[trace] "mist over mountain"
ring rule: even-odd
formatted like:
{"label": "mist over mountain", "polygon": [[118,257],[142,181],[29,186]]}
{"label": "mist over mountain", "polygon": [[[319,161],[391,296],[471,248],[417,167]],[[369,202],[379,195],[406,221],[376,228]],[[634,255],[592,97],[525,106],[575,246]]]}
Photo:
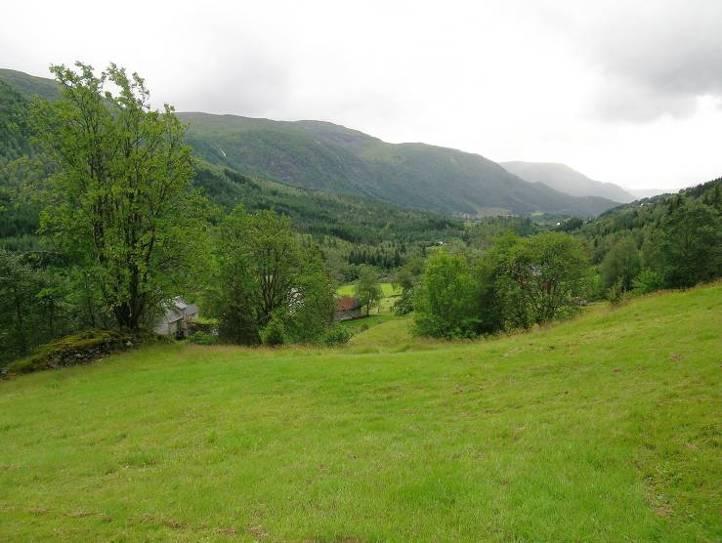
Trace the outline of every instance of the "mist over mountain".
{"label": "mist over mountain", "polygon": [[509,161],[500,163],[506,170],[529,182],[542,183],[558,191],[577,197],[593,196],[605,198],[624,203],[632,201],[636,198],[634,194],[615,184],[596,181],[573,169],[565,164],[537,162]]}
{"label": "mist over mountain", "polygon": [[631,189],[630,191],[637,199],[648,198],[656,196],[662,194],[672,192],[676,192],[668,190],[655,188],[651,188],[649,189]]}

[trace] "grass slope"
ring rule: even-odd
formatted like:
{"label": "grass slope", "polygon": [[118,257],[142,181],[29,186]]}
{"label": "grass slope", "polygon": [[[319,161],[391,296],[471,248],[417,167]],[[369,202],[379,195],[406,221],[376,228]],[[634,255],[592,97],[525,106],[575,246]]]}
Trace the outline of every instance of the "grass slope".
{"label": "grass slope", "polygon": [[352,346],[338,351],[307,349],[266,350],[178,345],[149,348],[109,358],[94,365],[22,377],[0,384],[0,540],[239,541],[716,541],[722,539],[721,371],[722,283],[689,291],[647,297],[615,310],[597,306],[578,319],[532,333],[472,343],[437,343],[409,337],[407,319],[391,320],[355,337]]}

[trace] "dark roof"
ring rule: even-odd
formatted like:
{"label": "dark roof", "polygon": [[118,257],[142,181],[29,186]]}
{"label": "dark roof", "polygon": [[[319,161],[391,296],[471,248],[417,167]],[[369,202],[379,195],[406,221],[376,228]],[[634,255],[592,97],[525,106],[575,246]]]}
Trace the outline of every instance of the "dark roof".
{"label": "dark roof", "polygon": [[361,304],[359,300],[355,297],[349,296],[343,296],[338,298],[336,302],[336,311],[348,311],[360,308]]}

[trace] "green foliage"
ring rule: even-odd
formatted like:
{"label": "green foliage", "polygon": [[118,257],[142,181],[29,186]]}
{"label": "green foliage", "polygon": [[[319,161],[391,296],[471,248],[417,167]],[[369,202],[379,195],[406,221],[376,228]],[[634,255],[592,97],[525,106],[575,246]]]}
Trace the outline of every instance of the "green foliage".
{"label": "green foliage", "polygon": [[[638,292],[648,292],[650,288],[684,288],[722,276],[722,179],[717,179],[685,190],[673,195],[662,195],[620,207],[605,213],[595,220],[587,223],[581,228],[581,233],[590,243],[594,263],[600,263],[607,287],[621,275],[624,288],[628,290],[635,283],[634,270],[647,269],[647,274]],[[633,253],[632,246],[641,247],[638,260]]]}
{"label": "green foliage", "polygon": [[408,260],[406,264],[400,269],[397,272],[394,279],[394,284],[401,289],[401,293],[394,305],[394,310],[397,315],[405,315],[411,313],[414,308],[415,288],[419,281],[424,268],[424,260],[417,256]]}
{"label": "green foliage", "polygon": [[663,277],[658,273],[645,267],[633,281],[633,291],[638,294],[645,294],[653,292],[662,288],[663,286]]}
{"label": "green foliage", "polygon": [[367,317],[370,313],[371,308],[378,304],[382,298],[383,294],[379,281],[378,275],[372,267],[368,266],[362,266],[359,272],[359,276],[354,288],[354,294],[364,308],[365,306]]}
{"label": "green foliage", "polygon": [[615,285],[619,285],[622,291],[628,291],[632,288],[633,280],[639,273],[641,264],[639,255],[636,244],[632,238],[624,237],[616,242],[605,256],[600,266],[600,270],[602,277],[604,287],[608,289]]}
{"label": "green foliage", "polygon": [[611,285],[607,290],[607,299],[614,305],[620,305],[624,301],[626,289],[624,287],[622,278],[618,278],[616,282]]}
{"label": "green foliage", "polygon": [[260,332],[261,344],[268,346],[278,346],[284,344],[286,341],[286,333],[284,324],[282,318],[272,318]]}
{"label": "green foliage", "polygon": [[682,200],[678,203],[673,201],[671,212],[665,216],[661,223],[661,239],[660,248],[663,272],[666,285],[672,287],[691,287],[699,282],[709,280],[722,274],[722,216],[718,210],[699,201]]}
{"label": "green foliage", "polygon": [[323,342],[325,345],[333,347],[334,346],[344,345],[348,343],[352,337],[352,333],[347,327],[340,325],[336,325],[329,329],[324,337]]}
{"label": "green foliage", "polygon": [[51,339],[57,335],[66,332],[67,321],[64,286],[57,275],[50,273],[33,261],[32,255],[23,255],[0,249],[0,297],[4,302],[4,309],[0,314],[0,342],[3,346],[0,350],[0,366],[17,357],[27,355],[32,348]]}
{"label": "green foliage", "polygon": [[[161,303],[191,285],[188,269],[202,252],[202,231],[196,220],[202,207],[189,191],[192,171],[189,148],[183,144],[184,128],[169,105],[161,112],[150,110],[145,82],[136,74],[129,78],[124,70],[113,65],[97,76],[90,66],[77,63],[77,72],[60,65],[51,68],[62,88],[62,98],[52,103],[35,102],[34,128],[42,147],[59,165],[51,185],[52,200],[42,216],[44,230],[53,237],[57,247],[71,258],[74,265],[92,275],[94,289],[120,327],[138,330]],[[116,94],[110,94],[109,88],[117,89]]]}
{"label": "green foliage", "polygon": [[434,337],[457,338],[474,336],[478,334],[480,325],[480,313],[481,289],[472,264],[464,254],[451,254],[444,251],[438,251],[428,258],[421,282],[416,292],[415,303],[415,325],[417,333]]}
{"label": "green foliage", "polygon": [[319,252],[311,247],[306,247],[292,230],[289,218],[266,211],[251,215],[239,207],[227,216],[221,226],[216,242],[218,269],[214,292],[214,310],[220,321],[219,332],[225,340],[242,344],[256,344],[263,340],[261,333],[273,319],[282,324],[284,341],[299,342],[312,342],[321,338],[332,319],[334,306],[334,288],[322,265]]}
{"label": "green foliage", "polygon": [[189,342],[200,345],[212,345],[217,344],[219,339],[218,336],[204,331],[195,331],[189,338]]}
{"label": "green foliage", "polygon": [[582,243],[567,234],[555,232],[546,232],[527,238],[501,244],[494,254],[496,270],[496,296],[507,328],[527,328],[534,324],[542,324],[567,315],[575,311],[588,292],[589,262]]}

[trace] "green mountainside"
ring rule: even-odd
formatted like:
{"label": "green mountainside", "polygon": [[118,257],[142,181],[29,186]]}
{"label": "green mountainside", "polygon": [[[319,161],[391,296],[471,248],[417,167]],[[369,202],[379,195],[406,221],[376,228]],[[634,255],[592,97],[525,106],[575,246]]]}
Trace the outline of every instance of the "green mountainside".
{"label": "green mountainside", "polygon": [[605,198],[619,202],[630,202],[637,198],[617,184],[596,181],[575,170],[564,164],[553,163],[512,161],[499,163],[509,172],[527,181],[535,183],[542,183],[558,191],[574,196],[595,196]]}
{"label": "green mountainside", "polygon": [[451,237],[461,237],[464,227],[461,220],[420,210],[408,209],[353,195],[332,193],[292,186],[262,178],[245,176],[227,168],[223,169],[199,160],[196,166],[195,186],[202,188],[212,200],[226,207],[231,207],[241,201],[249,212],[270,209],[288,216],[300,231],[316,236],[329,236],[351,242],[375,244],[381,240],[396,241],[425,241],[430,242]]}
{"label": "green mountainside", "polygon": [[28,107],[27,100],[11,86],[0,80],[0,167],[7,163],[31,152],[28,130]]}
{"label": "green mountainside", "polygon": [[[249,211],[271,209],[289,216],[300,231],[317,236],[327,235],[351,242],[376,243],[381,239],[391,241],[429,241],[459,236],[464,227],[461,221],[426,211],[403,208],[358,195],[328,192],[293,186],[255,176],[242,175],[227,167],[223,169],[197,157],[194,184],[201,189],[215,202],[228,209],[242,202]],[[45,85],[49,80],[3,69],[0,73],[0,216],[2,220],[0,238],[31,236],[38,228],[38,210],[23,191],[23,180],[32,175],[44,175],[31,170],[39,167],[22,158],[33,154],[28,123],[29,99],[36,94],[51,98],[58,87]]]}
{"label": "green mountainside", "polygon": [[0,80],[14,88],[17,92],[26,97],[37,96],[50,100],[57,98],[59,94],[60,87],[54,80],[47,78],[35,76],[19,71],[0,68]]}
{"label": "green mountainside", "polygon": [[587,216],[595,215],[615,205],[611,200],[595,197],[577,198],[558,192],[544,185],[527,182],[509,173],[497,164],[478,155],[419,143],[390,144],[360,132],[326,122],[312,121],[285,122],[228,115],[214,115],[203,113],[179,113],[180,117],[190,124],[188,140],[197,154],[212,163],[232,168],[242,173],[264,176],[290,184],[321,190],[358,194],[408,207],[427,209],[443,213],[472,215],[525,214],[540,212]]}
{"label": "green mountainside", "polygon": [[[475,154],[418,143],[390,144],[360,132],[327,122],[313,121],[290,122],[200,113],[178,113],[189,125],[188,140],[197,155],[212,164],[234,170],[244,175],[267,178],[303,188],[362,196],[408,208],[424,209],[447,214],[463,214],[474,216],[543,212],[568,215],[593,216],[616,205],[612,200],[596,197],[573,197],[537,183],[529,183],[511,174],[494,162]],[[54,81],[12,70],[0,70],[0,80],[25,98],[36,95],[50,100],[58,95],[58,86]]]}

